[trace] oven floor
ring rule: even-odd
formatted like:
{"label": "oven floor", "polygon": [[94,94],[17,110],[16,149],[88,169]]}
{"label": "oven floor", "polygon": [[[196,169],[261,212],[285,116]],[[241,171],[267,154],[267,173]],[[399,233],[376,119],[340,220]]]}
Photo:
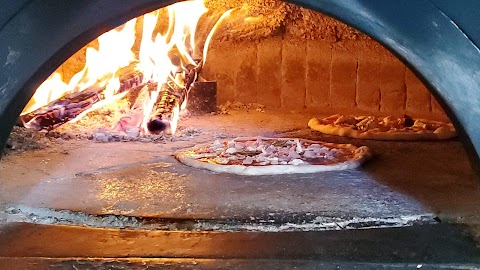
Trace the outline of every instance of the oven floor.
{"label": "oven floor", "polygon": [[[400,269],[476,269],[480,260],[478,241],[480,234],[480,190],[461,143],[454,140],[439,142],[380,142],[324,136],[305,127],[310,115],[303,113],[264,113],[253,111],[190,118],[180,123],[188,130],[164,143],[143,143],[135,142],[99,143],[83,140],[57,141],[45,149],[7,155],[1,162],[0,210],[0,269],[199,269]],[[182,165],[170,155],[174,150],[219,138],[239,136],[256,136],[299,137],[368,146],[375,152],[376,157],[357,170],[298,175],[250,177],[215,173]],[[351,230],[356,228],[376,228],[369,230]]]}
{"label": "oven floor", "polygon": [[[7,155],[0,164],[2,183],[0,190],[0,199],[5,209],[2,219],[20,217],[49,215],[51,209],[68,210],[93,215],[121,215],[170,219],[235,220],[268,226],[275,225],[277,229],[286,223],[291,225],[281,228],[309,230],[316,226],[335,226],[342,228],[357,223],[367,224],[374,222],[393,225],[417,219],[432,221],[434,216],[444,221],[466,223],[475,226],[480,215],[480,190],[461,143],[454,140],[439,142],[386,142],[350,139],[322,135],[307,128],[306,124],[311,115],[291,112],[278,113],[250,111],[241,111],[226,115],[213,115],[190,117],[179,124],[192,131],[187,135],[178,136],[164,143],[117,142],[113,143],[101,143],[83,140],[58,141],[45,149]],[[229,138],[237,135],[252,136],[299,137],[370,146],[376,157],[357,170],[298,175],[252,177],[213,173],[205,170],[190,168],[176,161],[171,155],[174,150],[219,138]]]}

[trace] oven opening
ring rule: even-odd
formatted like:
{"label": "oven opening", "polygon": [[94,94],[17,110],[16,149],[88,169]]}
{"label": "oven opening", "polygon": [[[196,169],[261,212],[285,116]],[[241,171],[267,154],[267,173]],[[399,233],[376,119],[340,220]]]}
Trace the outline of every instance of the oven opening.
{"label": "oven opening", "polygon": [[[477,234],[480,196],[475,173],[449,119],[435,98],[411,70],[378,42],[344,23],[306,8],[279,1],[208,1],[195,0],[181,2],[147,13],[100,35],[59,66],[38,88],[20,115],[7,143],[0,167],[2,179],[0,223],[22,223],[26,231],[64,225],[82,228],[73,234],[103,234],[95,229],[123,230],[135,236],[135,231],[188,233],[285,233],[299,241],[294,233],[312,233],[310,241],[322,242],[336,252],[323,254],[303,247],[285,257],[320,256],[343,260],[350,256],[370,256],[357,251],[342,252],[338,241],[326,240],[317,232],[348,232],[350,238],[371,237],[373,243],[382,242],[382,232],[402,235],[400,241],[414,243],[415,237],[425,242],[439,244],[431,253],[420,255],[414,251],[425,247],[414,244],[391,248],[386,243],[372,260],[394,260],[396,248],[400,259],[435,261],[438,255],[450,262],[479,253],[469,239],[457,240],[464,232],[455,226],[469,226],[471,234]],[[203,251],[190,247],[172,256],[210,258],[217,256],[231,258],[270,257],[276,248],[259,245],[267,250],[256,255],[240,244],[215,253],[203,245]],[[370,150],[359,166],[330,169],[333,163],[350,162],[354,157],[337,154],[346,145]],[[194,152],[195,160],[222,168],[216,171],[182,162],[177,153],[186,150]],[[243,173],[223,168],[231,166],[268,167],[267,173]],[[80,257],[108,257],[108,252],[78,250]],[[314,172],[303,169],[307,165],[328,167]],[[47,248],[39,256],[55,256],[55,250]],[[282,173],[275,166],[296,167]],[[451,238],[434,239],[445,232],[451,233]],[[240,234],[230,241],[248,241]],[[330,144],[334,153],[321,151]],[[148,254],[158,256],[164,254],[158,250]],[[46,240],[38,235],[32,242]],[[218,152],[216,144],[226,148]],[[138,251],[136,258],[146,255]]]}

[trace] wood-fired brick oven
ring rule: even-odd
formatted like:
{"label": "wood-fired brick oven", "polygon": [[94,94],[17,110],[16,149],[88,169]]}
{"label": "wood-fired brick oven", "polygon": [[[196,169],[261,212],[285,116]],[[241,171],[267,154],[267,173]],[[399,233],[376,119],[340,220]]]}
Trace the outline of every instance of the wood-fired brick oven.
{"label": "wood-fired brick oven", "polygon": [[[144,136],[118,137],[106,129],[83,135],[82,124],[67,124],[43,137],[49,148],[6,155],[0,166],[0,236],[0,258],[11,256],[31,256],[27,252],[36,248],[36,256],[53,257],[58,255],[57,239],[45,242],[42,224],[79,225],[95,228],[84,228],[92,248],[80,248],[68,227],[66,233],[76,248],[65,247],[60,252],[71,257],[134,256],[166,257],[245,258],[302,258],[326,260],[413,261],[468,261],[478,257],[474,243],[447,226],[461,224],[473,225],[472,232],[477,234],[480,198],[474,167],[479,165],[480,129],[478,125],[480,88],[480,58],[478,28],[470,24],[480,10],[480,4],[471,0],[461,4],[440,0],[405,1],[345,0],[294,0],[285,2],[274,0],[207,0],[207,7],[220,13],[235,6],[246,6],[246,13],[234,15],[216,32],[200,75],[207,80],[216,81],[217,104],[226,113],[194,115],[181,120],[177,134]],[[2,4],[6,12],[0,14],[0,153],[9,135],[28,138],[39,134],[12,127],[38,85],[55,70],[68,80],[85,64],[85,46],[101,34],[133,18],[177,1],[147,0],[104,0],[90,1],[22,0]],[[218,139],[258,136],[292,137],[369,146],[376,156],[361,169],[300,175],[254,176],[221,174],[184,166],[171,155],[176,150]],[[327,116],[335,113],[410,116],[453,121],[459,131],[461,142],[455,139],[439,142],[394,142],[354,139],[321,134],[305,127],[311,116]],[[263,238],[255,238],[240,248],[241,237],[212,245],[211,230],[229,237],[231,231],[244,233],[247,238],[260,232],[272,238],[259,245]],[[170,230],[186,234],[181,241],[166,240],[167,246],[153,246],[154,238],[140,241],[136,231],[125,228],[138,230],[149,237]],[[108,229],[115,234],[113,249],[105,248],[111,242],[97,243],[97,228]],[[306,249],[291,251],[290,244],[298,240],[287,238],[280,246],[278,241],[291,232],[299,237],[298,245]],[[3,228],[3,223],[23,222],[18,235]],[[324,231],[333,231],[331,243],[325,242]],[[98,124],[93,117],[85,121],[89,127]],[[350,241],[357,238],[369,241],[360,241],[352,248]],[[141,80],[133,74],[124,83]],[[2,248],[14,242],[21,243],[12,248]],[[362,250],[374,250],[375,255],[367,254]],[[28,240],[21,242],[23,230]],[[59,228],[52,226],[51,235]]]}

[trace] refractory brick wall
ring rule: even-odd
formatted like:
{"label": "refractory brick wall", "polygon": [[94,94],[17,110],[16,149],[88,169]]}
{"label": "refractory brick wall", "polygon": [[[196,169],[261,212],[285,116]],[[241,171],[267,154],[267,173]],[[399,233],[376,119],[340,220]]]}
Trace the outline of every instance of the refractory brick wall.
{"label": "refractory brick wall", "polygon": [[[400,115],[405,113],[418,117],[425,117],[437,119],[447,119],[440,107],[421,82],[399,61],[379,44],[360,32],[336,20],[316,12],[277,0],[209,0],[205,2],[211,11],[199,21],[199,29],[204,28],[204,22],[220,16],[226,10],[232,8],[240,8],[229,17],[215,33],[202,74],[204,78],[218,81],[218,104],[237,101],[244,103],[259,103],[272,108],[283,108],[291,110],[299,110],[304,109],[327,113],[350,113],[389,114]],[[67,81],[82,68],[85,62],[85,47],[71,57],[58,70]],[[167,17],[162,17],[157,25],[159,31],[164,28],[167,22]],[[141,18],[137,24],[137,33],[141,33]],[[140,37],[133,49],[138,50]],[[98,46],[97,42],[93,41],[88,46]],[[207,32],[199,31],[205,37]]]}
{"label": "refractory brick wall", "polygon": [[308,40],[280,37],[271,37],[257,42],[245,41],[226,41],[217,43],[211,48],[205,68],[202,74],[206,79],[218,81],[218,103],[232,102],[236,101],[244,103],[259,103],[270,107],[283,108],[293,110],[308,109],[328,113],[363,113],[400,115],[405,113],[420,117],[445,118],[443,111],[424,85],[404,64],[375,41],[368,39],[347,40],[335,42],[323,40]]}

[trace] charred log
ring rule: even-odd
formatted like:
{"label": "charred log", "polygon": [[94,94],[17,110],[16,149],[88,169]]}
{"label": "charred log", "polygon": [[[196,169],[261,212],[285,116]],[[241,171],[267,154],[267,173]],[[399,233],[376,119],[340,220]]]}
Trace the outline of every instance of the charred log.
{"label": "charred log", "polygon": [[75,95],[62,98],[53,102],[48,105],[48,108],[35,110],[34,112],[21,116],[22,119],[27,127],[37,130],[51,130],[75,118],[80,114],[93,106],[93,105],[101,100],[101,93],[96,89],[89,89]]}
{"label": "charred log", "polygon": [[[72,120],[82,113],[89,109],[95,104],[105,99],[105,87],[99,86],[99,83],[96,84],[82,91],[72,93],[68,93],[59,99],[51,102],[46,106],[33,111],[24,115],[19,117],[26,127],[38,130],[45,130],[50,131]],[[117,92],[119,94],[136,88],[142,85],[143,77],[144,75],[130,67],[119,70],[120,76],[120,86]]]}
{"label": "charred log", "polygon": [[148,131],[152,133],[157,134],[170,128],[170,123],[174,118],[176,113],[179,113],[180,107],[187,97],[188,93],[187,89],[179,86],[172,81],[162,84],[159,93],[155,107],[156,109],[153,115],[154,115],[147,124]]}
{"label": "charred log", "polygon": [[182,71],[169,77],[166,83],[162,83],[155,107],[156,109],[152,117],[147,124],[148,131],[155,134],[165,131],[169,128],[172,121],[176,116],[175,114],[180,112],[180,108],[187,98],[191,89],[198,77],[198,75],[202,67],[202,60],[197,66],[189,65]]}
{"label": "charred log", "polygon": [[[70,121],[94,106],[97,103],[106,99],[105,94],[105,87],[102,87],[98,84],[81,91],[67,94],[60,98],[41,108],[21,116],[20,118],[26,127],[38,130],[45,130],[50,131]],[[202,67],[202,61],[197,65],[188,65],[184,68],[180,68],[175,74],[171,74],[165,83],[160,86],[156,102],[153,108],[153,115],[147,124],[148,130],[152,133],[159,133],[168,129],[175,115],[179,113],[180,108],[186,99],[198,78],[199,73]],[[115,93],[119,94],[128,91],[125,97],[131,105],[132,110],[141,110],[142,101],[144,97],[140,97],[142,90],[146,84],[148,92],[157,91],[158,84],[153,82],[143,83],[143,74],[131,68],[120,70],[120,89]],[[211,104],[215,104],[214,100]]]}

